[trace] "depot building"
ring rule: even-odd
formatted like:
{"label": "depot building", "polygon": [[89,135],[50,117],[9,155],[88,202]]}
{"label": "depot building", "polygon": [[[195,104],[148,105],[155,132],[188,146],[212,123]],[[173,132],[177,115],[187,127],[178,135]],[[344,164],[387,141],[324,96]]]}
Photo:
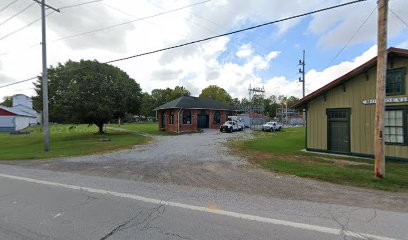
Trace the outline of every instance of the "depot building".
{"label": "depot building", "polygon": [[154,109],[156,113],[159,124],[159,129],[163,131],[180,133],[187,132],[193,132],[208,128],[213,129],[218,129],[226,121],[228,116],[233,116],[237,115],[237,111],[230,105],[217,101],[211,99],[188,96],[183,96],[164,104]]}
{"label": "depot building", "polygon": [[[375,57],[362,65],[317,90],[306,96],[297,103],[295,107],[305,109],[306,123],[306,150],[311,151],[336,153],[366,157],[374,157],[375,100],[376,96],[376,72],[377,58]],[[408,57],[408,50],[396,48],[388,48],[384,126],[385,154],[387,159],[393,159],[408,160],[408,83],[407,79]]]}

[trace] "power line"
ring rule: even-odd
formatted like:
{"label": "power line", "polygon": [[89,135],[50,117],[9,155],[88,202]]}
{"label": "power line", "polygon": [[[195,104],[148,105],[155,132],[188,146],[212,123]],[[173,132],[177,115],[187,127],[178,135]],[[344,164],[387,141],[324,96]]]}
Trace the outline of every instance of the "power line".
{"label": "power line", "polygon": [[377,9],[377,5],[360,25],[342,48],[337,53],[326,66],[324,69],[325,69],[330,66],[333,61],[345,50],[353,39],[366,23],[375,11]]}
{"label": "power line", "polygon": [[129,59],[142,56],[151,54],[164,51],[181,47],[193,44],[210,40],[217,38],[235,34],[238,33],[254,29],[273,24],[301,17],[306,16],[324,11],[325,11],[353,4],[355,3],[367,1],[368,0],[358,0],[350,2],[349,2],[332,6],[305,13],[289,17],[261,24],[246,28],[230,32],[209,37],[177,45],[160,49],[147,52],[114,60],[109,61],[104,63],[111,63]]}
{"label": "power line", "polygon": [[[207,0],[205,1],[196,3],[188,5],[178,8],[167,11],[161,12],[160,13],[144,17],[121,23],[90,31],[79,33],[56,39],[52,40],[52,42],[54,42],[85,35],[93,33],[110,29],[120,26],[147,19],[156,17],[162,15],[181,10],[190,7],[208,2],[213,1],[211,0]],[[42,18],[39,18],[22,27],[1,37],[0,36],[0,41],[13,35],[21,31],[30,26],[36,22],[37,22]],[[80,6],[91,3],[105,1],[103,0],[95,0],[93,1],[87,2],[79,4],[76,4],[60,8],[58,9],[63,9]],[[7,54],[9,52],[2,52],[0,56]],[[30,45],[29,47],[39,46],[36,44],[34,45]],[[112,8],[114,8],[106,4],[103,5],[105,5]],[[114,9],[117,10],[119,9]]]}
{"label": "power line", "polygon": [[[27,28],[37,22],[41,20],[41,18],[38,18],[20,28],[9,33],[1,37],[0,36],[0,41],[9,37]],[[94,1],[85,2],[78,4],[76,4],[65,6],[58,9],[66,9],[81,6],[87,4],[104,1],[105,0],[92,0]],[[48,16],[52,14],[56,12],[54,11],[46,15],[47,16]],[[0,56],[7,54],[5,53],[1,53]],[[39,44],[34,44],[36,45],[32,45],[32,46],[36,46]],[[19,0],[15,0],[17,1]]]}
{"label": "power line", "polygon": [[[40,20],[42,19],[40,18],[38,18],[29,23],[9,33],[1,37],[0,36],[0,41],[9,37],[27,28]],[[45,16],[48,16],[56,12],[54,11],[49,13]],[[1,55],[0,53],[0,56],[5,54],[6,53],[2,53]],[[37,44],[34,45],[37,46]]]}
{"label": "power line", "polygon": [[19,11],[15,14],[8,18],[2,22],[1,21],[0,26],[3,25],[9,21],[16,17],[20,14],[24,12],[36,3],[34,2],[30,4],[26,7]]}
{"label": "power line", "polygon": [[407,28],[408,28],[408,23],[403,19],[396,13],[390,8],[389,7],[389,11],[403,23],[404,23]]}
{"label": "power line", "polygon": [[105,1],[103,0],[94,0],[92,1],[84,2],[76,4],[65,6],[58,8],[59,10],[71,8],[85,5],[98,2]]}
{"label": "power line", "polygon": [[[169,47],[159,49],[147,52],[126,57],[108,61],[101,63],[108,64],[126,60],[142,56],[149,55],[155,53],[190,45],[201,42],[207,41],[213,39],[230,35],[250,30],[277,23],[309,15],[341,7],[348,5],[355,4],[355,3],[367,1],[368,0],[358,0],[349,2],[324,8],[309,12],[289,17],[273,21],[242,29],[226,33],[189,42]],[[34,77],[29,79],[28,79],[6,85],[0,86],[2,88],[13,85],[32,80],[38,77]],[[82,67],[80,68],[69,69],[60,72],[65,72],[79,70],[87,67]]]}
{"label": "power line", "polygon": [[199,2],[174,9],[168,11],[160,12],[160,13],[144,17],[132,20],[117,24],[89,31],[75,34],[53,40],[52,39],[53,42],[58,41],[65,40],[71,38],[77,37],[93,33],[106,30],[125,25],[139,21],[163,15],[174,12],[184,9],[194,6],[206,3],[211,1],[213,0],[204,0],[206,1]]}
{"label": "power line", "polygon": [[15,0],[11,2],[6,5],[2,8],[1,7],[0,12],[4,11],[5,10],[18,1],[19,0]]}
{"label": "power line", "polygon": [[35,76],[37,77],[32,77],[27,79],[12,83],[1,86],[0,87],[0,88],[4,88],[10,86],[18,84],[25,82],[31,81],[36,79],[39,77]]}

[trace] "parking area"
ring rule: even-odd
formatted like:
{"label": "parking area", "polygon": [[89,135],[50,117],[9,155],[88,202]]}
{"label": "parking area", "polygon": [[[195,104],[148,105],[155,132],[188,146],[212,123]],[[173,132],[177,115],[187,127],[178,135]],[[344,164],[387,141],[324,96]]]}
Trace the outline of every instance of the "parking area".
{"label": "parking area", "polygon": [[4,164],[18,165],[24,167],[76,173],[113,178],[164,184],[171,184],[246,193],[288,199],[304,200],[385,209],[408,211],[408,205],[403,203],[408,201],[406,194],[385,192],[332,184],[267,171],[249,163],[243,158],[235,156],[227,146],[227,142],[237,139],[252,138],[251,130],[229,133],[221,133],[217,130],[208,129],[201,133],[188,134],[171,136],[154,136],[151,143],[126,150],[105,154],[55,159],[41,160],[14,161],[2,162]]}

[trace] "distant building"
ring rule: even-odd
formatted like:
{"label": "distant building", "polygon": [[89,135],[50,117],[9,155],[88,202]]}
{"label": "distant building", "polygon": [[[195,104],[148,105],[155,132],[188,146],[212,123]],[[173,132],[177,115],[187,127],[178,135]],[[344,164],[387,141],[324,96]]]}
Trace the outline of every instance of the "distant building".
{"label": "distant building", "polygon": [[[374,153],[375,104],[376,94],[376,71],[377,59],[376,57],[301,99],[294,107],[306,109],[306,149],[310,151],[337,153],[368,157],[373,157]],[[385,156],[389,158],[408,160],[408,81],[407,77],[408,59],[408,50],[395,48],[389,48],[388,53],[384,123]]]}
{"label": "distant building", "polygon": [[172,101],[162,105],[153,110],[156,111],[159,124],[159,129],[163,131],[176,132],[193,132],[202,129],[208,128],[217,129],[227,120],[227,116],[234,116],[238,113],[232,106],[210,99],[187,96],[183,96]]}
{"label": "distant building", "polygon": [[33,107],[31,98],[21,94],[13,95],[12,99],[13,103],[12,107],[6,107],[0,105],[0,132],[12,132],[20,130],[26,128],[30,126],[39,124],[41,121],[41,116]]}

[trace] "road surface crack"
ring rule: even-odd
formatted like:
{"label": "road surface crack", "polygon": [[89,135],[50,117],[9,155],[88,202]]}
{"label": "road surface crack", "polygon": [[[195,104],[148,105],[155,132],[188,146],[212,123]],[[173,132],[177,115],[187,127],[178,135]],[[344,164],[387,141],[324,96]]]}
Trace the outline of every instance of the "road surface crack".
{"label": "road surface crack", "polygon": [[113,235],[123,230],[128,228],[141,226],[141,230],[143,230],[149,228],[149,224],[153,222],[157,219],[163,215],[166,209],[167,201],[165,201],[158,206],[151,209],[143,210],[139,211],[136,215],[117,226],[112,229],[112,231],[111,231],[101,238],[99,239],[101,240],[105,240],[109,238]]}

